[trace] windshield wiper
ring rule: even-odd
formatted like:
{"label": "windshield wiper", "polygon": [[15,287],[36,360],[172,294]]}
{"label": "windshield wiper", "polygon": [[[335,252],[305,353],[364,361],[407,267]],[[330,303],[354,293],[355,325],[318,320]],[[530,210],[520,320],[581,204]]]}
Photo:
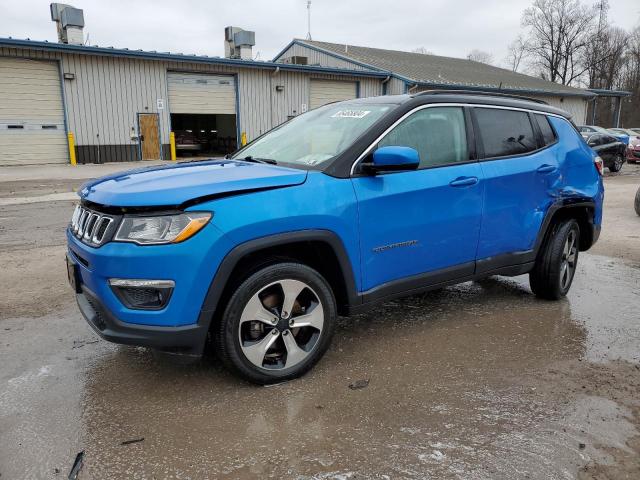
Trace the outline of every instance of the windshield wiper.
{"label": "windshield wiper", "polygon": [[257,163],[268,164],[276,165],[277,164],[276,160],[265,158],[259,158],[251,156],[247,156],[243,158],[238,159],[240,160]]}

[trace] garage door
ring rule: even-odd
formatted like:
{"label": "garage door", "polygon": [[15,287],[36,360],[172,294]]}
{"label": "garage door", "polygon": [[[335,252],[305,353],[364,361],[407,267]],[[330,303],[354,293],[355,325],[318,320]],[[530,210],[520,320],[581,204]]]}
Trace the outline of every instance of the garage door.
{"label": "garage door", "polygon": [[18,165],[56,163],[68,163],[69,159],[64,122],[64,116],[59,71],[57,63],[0,57],[0,165]]}
{"label": "garage door", "polygon": [[325,80],[310,80],[310,110],[332,102],[357,98],[357,89],[356,82],[335,81]]}
{"label": "garage door", "polygon": [[170,113],[201,114],[236,114],[236,100],[235,79],[231,76],[225,76],[202,74],[168,73],[168,92]]}

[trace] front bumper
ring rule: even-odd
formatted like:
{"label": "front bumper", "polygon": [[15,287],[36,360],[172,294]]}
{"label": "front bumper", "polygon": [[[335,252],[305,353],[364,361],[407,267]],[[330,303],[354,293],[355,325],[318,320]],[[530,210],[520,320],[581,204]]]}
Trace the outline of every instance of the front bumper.
{"label": "front bumper", "polygon": [[76,298],[79,309],[86,320],[98,335],[106,340],[116,343],[154,348],[166,353],[199,357],[203,353],[207,335],[208,325],[200,324],[195,324],[177,327],[163,327],[143,325],[136,325],[120,321],[109,311],[94,293],[85,286],[81,286],[82,293],[77,293]]}
{"label": "front bumper", "polygon": [[[215,305],[204,305],[205,298],[218,266],[230,248],[228,240],[215,226],[210,224],[192,238],[179,244],[151,246],[141,246],[129,243],[109,242],[99,247],[92,247],[81,242],[67,229],[68,256],[75,265],[75,277],[77,303],[84,317],[96,332],[105,339],[117,343],[149,347],[172,353],[197,356],[203,351]],[[175,285],[167,304],[159,309],[131,309],[117,295],[109,283],[109,279],[159,279],[172,281]]]}

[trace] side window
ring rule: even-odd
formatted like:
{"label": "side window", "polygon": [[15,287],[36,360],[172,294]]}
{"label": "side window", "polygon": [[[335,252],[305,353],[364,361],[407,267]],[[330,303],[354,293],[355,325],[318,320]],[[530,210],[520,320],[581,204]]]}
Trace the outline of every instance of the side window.
{"label": "side window", "polygon": [[528,114],[524,112],[500,109],[476,108],[475,111],[479,128],[479,132],[484,148],[485,157],[496,157],[523,154],[537,149],[537,144]]}
{"label": "side window", "polygon": [[601,136],[597,134],[593,135],[591,135],[587,140],[588,145],[591,146],[596,146],[601,145]]}
{"label": "side window", "polygon": [[542,134],[544,145],[549,145],[555,142],[556,138],[555,134],[546,116],[539,114],[535,114],[534,116]]}
{"label": "side window", "polygon": [[461,107],[434,107],[421,110],[411,115],[399,124],[378,143],[378,147],[389,146],[408,146],[417,150],[420,158],[420,169],[466,161],[469,159],[468,153],[464,113]]}
{"label": "side window", "polygon": [[611,136],[603,136],[603,144],[607,144],[614,143],[618,141],[617,139]]}

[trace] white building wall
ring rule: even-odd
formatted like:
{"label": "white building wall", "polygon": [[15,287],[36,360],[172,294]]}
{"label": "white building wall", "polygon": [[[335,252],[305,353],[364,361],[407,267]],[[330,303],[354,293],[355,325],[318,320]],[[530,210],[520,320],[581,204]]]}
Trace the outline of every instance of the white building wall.
{"label": "white building wall", "polygon": [[282,61],[293,56],[299,56],[308,57],[308,65],[318,65],[327,67],[348,69],[353,70],[373,70],[372,68],[364,67],[356,63],[340,59],[336,57],[302,45],[297,44],[293,44],[275,59],[275,61]]}
{"label": "white building wall", "polygon": [[[194,72],[236,75],[238,93],[239,133],[245,132],[249,141],[309,108],[309,78],[319,78],[359,82],[360,97],[380,95],[382,91],[381,79],[377,78],[292,71],[241,67],[191,62],[156,60],[36,51],[26,49],[0,48],[0,56],[53,59],[60,62],[62,71],[74,75],[76,79],[63,81],[68,131],[74,133],[81,163],[85,155],[94,161],[97,155],[103,162],[115,157],[125,160],[137,160],[137,113],[158,113],[163,156],[168,157],[171,106],[168,101],[167,71]],[[164,108],[158,109],[158,98],[164,102]],[[276,85],[282,85],[285,89],[276,92]]]}
{"label": "white building wall", "polygon": [[574,123],[578,125],[584,124],[586,123],[587,109],[587,103],[589,102],[582,97],[571,97],[549,96],[531,96],[534,98],[544,101],[554,107],[564,110],[570,114]]}

